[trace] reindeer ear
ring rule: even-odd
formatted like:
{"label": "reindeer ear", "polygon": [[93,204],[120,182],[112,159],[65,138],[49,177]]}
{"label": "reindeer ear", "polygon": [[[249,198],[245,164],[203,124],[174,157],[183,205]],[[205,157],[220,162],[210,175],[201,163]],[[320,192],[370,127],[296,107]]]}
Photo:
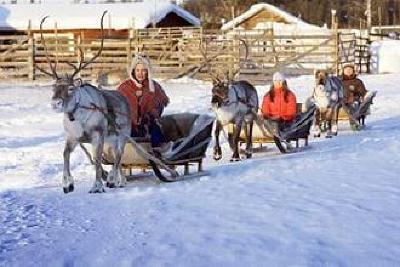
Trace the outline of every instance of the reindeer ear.
{"label": "reindeer ear", "polygon": [[220,84],[221,82],[218,78],[212,77],[212,82],[214,86]]}
{"label": "reindeer ear", "polygon": [[316,78],[318,75],[320,71],[321,70],[315,69],[314,70],[314,77]]}

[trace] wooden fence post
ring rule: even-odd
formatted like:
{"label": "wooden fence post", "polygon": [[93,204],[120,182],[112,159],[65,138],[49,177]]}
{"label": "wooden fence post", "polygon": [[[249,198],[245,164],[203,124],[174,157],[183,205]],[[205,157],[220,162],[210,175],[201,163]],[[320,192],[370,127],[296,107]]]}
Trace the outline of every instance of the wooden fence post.
{"label": "wooden fence post", "polygon": [[130,69],[132,62],[132,51],[131,47],[132,43],[132,39],[130,37],[127,41],[126,50],[127,54],[126,59],[126,69],[128,73],[130,70]]}
{"label": "wooden fence post", "polygon": [[331,27],[333,31],[335,44],[335,74],[338,75],[339,73],[339,38],[338,27],[338,23],[337,19],[336,10],[331,10],[332,18],[332,23]]}
{"label": "wooden fence post", "polygon": [[28,61],[27,59],[28,65],[28,79],[30,80],[34,80],[35,78],[35,53],[34,40],[33,35],[31,31],[31,20],[29,20],[28,29]]}
{"label": "wooden fence post", "polygon": [[[77,63],[79,63],[81,59],[81,49],[78,48],[80,47],[82,43],[82,39],[80,33],[79,35],[78,33],[76,42],[77,56]],[[77,73],[79,79],[81,76],[80,72]],[[84,53],[83,49],[82,47],[82,50]]]}

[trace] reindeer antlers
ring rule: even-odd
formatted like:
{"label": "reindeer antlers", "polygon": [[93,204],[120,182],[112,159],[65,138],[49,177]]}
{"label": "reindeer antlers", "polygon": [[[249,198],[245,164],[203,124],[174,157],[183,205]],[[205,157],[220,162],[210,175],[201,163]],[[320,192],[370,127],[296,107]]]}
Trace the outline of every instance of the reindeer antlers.
{"label": "reindeer antlers", "polygon": [[84,60],[84,54],[81,48],[82,47],[79,47],[80,53],[80,60],[78,68],[73,65],[70,66],[74,66],[75,70],[71,77],[73,78],[76,74],[78,74],[81,70],[85,68],[90,64],[94,62],[100,55],[103,49],[104,41],[104,29],[103,25],[104,19],[105,14],[109,11],[104,11],[101,18],[101,44],[99,49],[96,55],[94,56],[87,62],[82,65],[82,64]]}
{"label": "reindeer antlers", "polygon": [[40,29],[41,41],[43,45],[44,46],[46,59],[50,66],[52,73],[50,73],[38,67],[37,68],[46,74],[55,78],[56,79],[58,79],[58,76],[56,72],[56,62],[54,68],[52,63],[49,56],[47,47],[43,35],[43,31],[42,27],[44,22],[49,16],[45,16],[41,21],[40,25]]}
{"label": "reindeer antlers", "polygon": [[[84,58],[84,54],[82,49],[79,45],[80,57],[79,66],[77,67],[73,64],[69,62],[65,62],[76,70],[74,72],[71,76],[70,75],[71,79],[83,69],[96,60],[100,55],[103,49],[104,41],[104,26],[103,28],[104,17],[107,12],[108,11],[104,11],[101,18],[101,44],[99,49],[95,56],[94,56],[87,62],[83,64]],[[43,36],[43,25],[44,21],[50,16],[45,16],[41,21],[40,25],[40,29],[41,41],[44,47],[46,59],[50,66],[52,73],[49,72],[37,66],[35,67],[38,69],[42,72],[56,79],[60,79],[59,78],[56,71],[57,63],[55,63],[53,67],[53,65],[50,59],[50,58],[45,40]]]}

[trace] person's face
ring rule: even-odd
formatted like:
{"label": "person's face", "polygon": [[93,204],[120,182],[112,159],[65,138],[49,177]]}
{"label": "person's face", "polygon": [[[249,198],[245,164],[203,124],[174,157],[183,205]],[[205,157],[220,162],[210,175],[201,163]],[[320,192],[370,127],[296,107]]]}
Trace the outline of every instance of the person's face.
{"label": "person's face", "polygon": [[275,80],[274,82],[273,80],[273,84],[275,88],[282,88],[283,86],[284,81],[279,80]]}
{"label": "person's face", "polygon": [[354,72],[353,68],[349,67],[345,67],[343,71],[344,75],[349,76],[353,75],[354,73]]}
{"label": "person's face", "polygon": [[144,64],[140,63],[136,65],[135,70],[135,76],[137,80],[141,82],[141,81],[145,80],[148,76],[148,70],[145,66]]}

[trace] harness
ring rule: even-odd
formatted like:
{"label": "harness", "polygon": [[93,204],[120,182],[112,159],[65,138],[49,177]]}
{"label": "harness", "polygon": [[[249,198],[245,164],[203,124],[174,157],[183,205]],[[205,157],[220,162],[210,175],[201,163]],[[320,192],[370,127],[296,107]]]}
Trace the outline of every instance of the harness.
{"label": "harness", "polygon": [[74,107],[71,112],[67,113],[69,121],[75,121],[74,113],[79,109],[89,110],[94,112],[98,112],[102,113],[105,118],[106,118],[108,127],[108,131],[111,133],[116,133],[118,129],[120,129],[119,125],[116,122],[116,114],[119,114],[123,116],[129,116],[128,114],[115,110],[109,105],[108,104],[106,99],[107,108],[103,108],[98,106],[93,102],[90,102],[90,106],[86,106],[82,105],[79,104],[80,101],[75,99],[75,103]]}

